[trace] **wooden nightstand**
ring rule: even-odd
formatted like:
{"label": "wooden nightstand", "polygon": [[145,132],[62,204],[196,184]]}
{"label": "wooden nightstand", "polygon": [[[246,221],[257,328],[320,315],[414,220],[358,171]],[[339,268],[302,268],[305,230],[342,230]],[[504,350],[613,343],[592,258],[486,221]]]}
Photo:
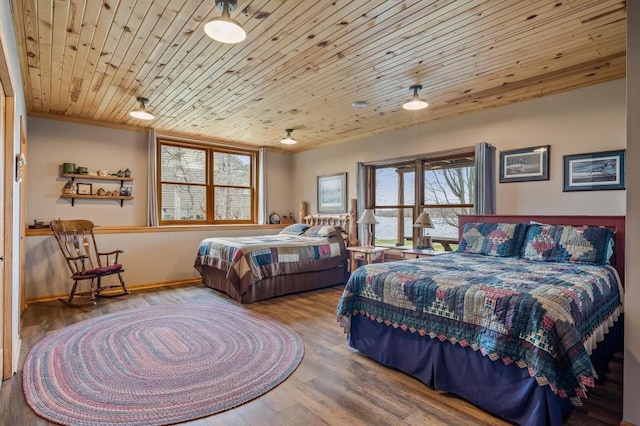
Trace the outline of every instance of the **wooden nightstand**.
{"label": "wooden nightstand", "polygon": [[407,255],[414,255],[416,259],[422,256],[436,256],[443,253],[444,252],[439,252],[434,250],[424,249],[407,249],[402,251],[403,259],[407,259]]}
{"label": "wooden nightstand", "polygon": [[385,247],[371,247],[355,246],[353,247],[347,247],[347,249],[350,253],[350,271],[353,272],[358,266],[358,260],[363,260],[365,264],[370,264],[379,259],[383,263],[385,259],[385,252],[391,248]]}

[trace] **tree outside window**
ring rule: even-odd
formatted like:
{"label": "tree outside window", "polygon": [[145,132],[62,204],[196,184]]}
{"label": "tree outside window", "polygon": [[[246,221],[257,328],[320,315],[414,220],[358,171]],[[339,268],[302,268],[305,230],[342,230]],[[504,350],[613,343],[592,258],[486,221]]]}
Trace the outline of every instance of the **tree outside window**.
{"label": "tree outside window", "polygon": [[253,152],[231,151],[206,146],[178,144],[163,141],[159,141],[159,188],[160,224],[233,223],[255,223],[256,194],[255,181],[256,154]]}

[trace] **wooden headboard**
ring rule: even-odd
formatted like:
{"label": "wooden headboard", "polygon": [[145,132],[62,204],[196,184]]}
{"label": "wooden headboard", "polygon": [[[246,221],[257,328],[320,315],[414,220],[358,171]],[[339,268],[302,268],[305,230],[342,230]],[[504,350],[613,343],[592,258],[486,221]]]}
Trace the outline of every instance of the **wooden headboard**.
{"label": "wooden headboard", "polygon": [[517,215],[459,215],[459,237],[461,237],[461,233],[465,223],[470,222],[485,222],[494,223],[499,222],[514,223],[534,221],[546,224],[557,225],[570,225],[579,226],[583,225],[592,226],[603,226],[614,230],[614,253],[611,260],[611,265],[615,268],[618,273],[622,283],[624,286],[625,260],[625,216],[582,216],[576,215],[558,216],[538,215],[540,216]]}
{"label": "wooden headboard", "polygon": [[355,213],[356,209],[356,201],[354,198],[351,202],[351,208],[348,213],[340,214],[307,214],[307,202],[301,202],[300,207],[300,222],[311,226],[318,225],[326,225],[339,227],[346,232],[345,242],[347,246],[354,246],[358,245],[357,228]]}

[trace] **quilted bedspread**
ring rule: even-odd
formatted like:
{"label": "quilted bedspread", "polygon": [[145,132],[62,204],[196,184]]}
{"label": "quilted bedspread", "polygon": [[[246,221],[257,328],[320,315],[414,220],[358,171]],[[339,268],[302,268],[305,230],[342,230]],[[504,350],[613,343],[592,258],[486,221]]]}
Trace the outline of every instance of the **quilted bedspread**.
{"label": "quilted bedspread", "polygon": [[241,293],[255,282],[265,278],[279,275],[310,271],[316,271],[333,268],[345,263],[347,256],[343,238],[339,236],[326,238],[301,236],[286,234],[278,234],[265,236],[221,238],[206,238],[200,244],[195,261],[195,268],[201,272],[200,266],[206,265],[217,268],[225,272],[228,279]]}
{"label": "quilted bedspread", "polygon": [[360,267],[351,275],[337,309],[338,319],[347,329],[350,316],[359,314],[390,326],[471,348],[494,361],[500,360],[506,364],[514,363],[528,370],[540,385],[548,385],[562,397],[569,397],[574,405],[581,405],[580,398],[586,396],[586,388],[594,385],[595,373],[589,357],[596,330],[600,332],[614,321],[622,311],[622,292],[617,275],[612,267],[578,263],[535,262],[516,258],[453,253],[408,261],[374,264]]}

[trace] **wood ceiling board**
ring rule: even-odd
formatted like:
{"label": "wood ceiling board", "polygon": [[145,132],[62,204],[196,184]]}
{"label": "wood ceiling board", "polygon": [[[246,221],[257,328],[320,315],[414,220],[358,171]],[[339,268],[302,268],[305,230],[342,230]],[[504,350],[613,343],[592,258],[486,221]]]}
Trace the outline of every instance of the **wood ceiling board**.
{"label": "wood ceiling board", "polygon": [[[28,110],[32,115],[63,116],[71,120],[102,121],[117,126],[153,126],[159,130],[247,144],[279,147],[285,128],[294,128],[299,144],[284,150],[293,152],[357,138],[477,110],[498,106],[625,76],[626,3],[620,0],[438,1],[410,0],[339,0],[328,2],[265,0],[239,0],[238,9],[231,14],[248,32],[247,40],[234,46],[211,41],[202,31],[203,23],[220,14],[213,1],[195,2],[184,0],[105,0],[11,0]],[[432,105],[425,111],[409,113],[400,106],[411,94],[408,87],[416,82],[425,85],[420,94]],[[127,113],[137,106],[136,96],[149,97],[148,109],[158,117],[150,123],[133,120]],[[366,109],[355,109],[350,105],[360,99],[370,103]]]}

